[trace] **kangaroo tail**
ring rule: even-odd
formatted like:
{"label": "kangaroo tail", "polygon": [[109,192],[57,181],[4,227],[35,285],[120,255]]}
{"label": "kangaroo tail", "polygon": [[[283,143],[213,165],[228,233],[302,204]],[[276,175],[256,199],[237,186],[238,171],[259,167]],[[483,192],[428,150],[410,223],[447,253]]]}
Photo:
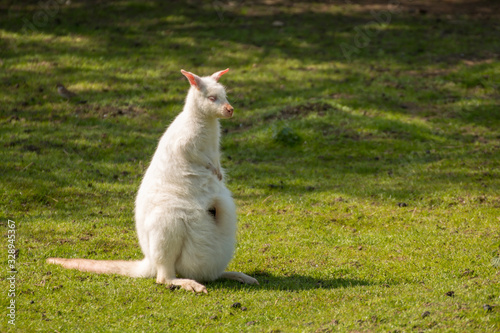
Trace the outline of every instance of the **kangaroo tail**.
{"label": "kangaroo tail", "polygon": [[154,277],[156,273],[149,263],[148,259],[144,259],[141,261],[131,261],[109,260],[72,259],[58,258],[48,258],[46,263],[60,265],[68,269],[76,269],[85,272],[91,272],[103,274],[118,274],[131,277]]}

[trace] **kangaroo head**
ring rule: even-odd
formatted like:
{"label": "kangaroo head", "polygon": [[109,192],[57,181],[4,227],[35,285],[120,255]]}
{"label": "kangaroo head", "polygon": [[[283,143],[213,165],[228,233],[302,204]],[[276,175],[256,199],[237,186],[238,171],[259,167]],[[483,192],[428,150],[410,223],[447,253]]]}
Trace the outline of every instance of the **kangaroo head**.
{"label": "kangaroo head", "polygon": [[229,68],[215,73],[210,76],[204,77],[200,77],[193,73],[181,70],[181,73],[189,80],[191,87],[186,102],[192,102],[198,111],[204,115],[209,117],[224,118],[232,118],[234,108],[228,102],[224,86],[218,82],[221,76],[229,71]]}

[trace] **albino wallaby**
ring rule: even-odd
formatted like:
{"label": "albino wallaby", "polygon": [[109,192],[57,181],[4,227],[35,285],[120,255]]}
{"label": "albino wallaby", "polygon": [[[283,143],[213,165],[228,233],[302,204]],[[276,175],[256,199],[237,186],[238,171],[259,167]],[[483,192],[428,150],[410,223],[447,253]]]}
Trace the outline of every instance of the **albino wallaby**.
{"label": "albino wallaby", "polygon": [[99,273],[114,273],[132,277],[156,277],[156,282],[172,286],[177,286],[190,291],[207,293],[206,287],[196,281],[211,281],[221,277],[235,280],[249,284],[258,284],[256,279],[239,272],[223,272],[234,254],[236,231],[236,208],[230,192],[223,183],[223,171],[220,165],[219,141],[220,133],[219,118],[232,118],[233,108],[227,101],[225,89],[218,81],[229,69],[214,73],[208,77],[200,77],[184,70],[180,71],[189,81],[191,86],[187,96],[183,110],[172,123],[162,137],[139,189],[135,206],[135,219],[139,242],[145,257],[142,261],[119,261],[52,258],[47,259],[48,263],[59,264],[66,268]]}

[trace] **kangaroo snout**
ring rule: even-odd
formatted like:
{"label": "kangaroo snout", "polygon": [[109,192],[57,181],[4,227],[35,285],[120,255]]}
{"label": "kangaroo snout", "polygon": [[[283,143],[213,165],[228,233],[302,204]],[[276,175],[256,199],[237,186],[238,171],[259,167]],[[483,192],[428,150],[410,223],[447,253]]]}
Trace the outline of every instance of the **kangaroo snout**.
{"label": "kangaroo snout", "polygon": [[224,114],[228,117],[232,117],[234,109],[230,104],[226,103],[224,106]]}

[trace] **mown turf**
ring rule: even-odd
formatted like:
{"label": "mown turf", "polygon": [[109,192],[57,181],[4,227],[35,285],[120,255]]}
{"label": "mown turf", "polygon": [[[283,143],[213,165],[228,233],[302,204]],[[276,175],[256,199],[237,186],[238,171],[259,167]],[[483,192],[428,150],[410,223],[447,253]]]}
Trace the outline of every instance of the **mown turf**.
{"label": "mown turf", "polygon": [[[77,331],[268,332],[492,332],[500,330],[500,81],[498,5],[493,2],[459,2],[402,1],[395,7],[383,1],[337,2],[295,2],[111,1],[74,1],[60,6],[43,2],[2,2],[0,14],[0,163],[1,183],[0,212],[4,248],[1,288],[2,330],[73,332]],[[238,247],[229,268],[257,277],[261,286],[246,286],[230,281],[207,282],[208,295],[196,295],[154,284],[154,280],[97,275],[66,270],[44,263],[51,256],[103,259],[141,259],[133,222],[133,198],[161,134],[181,108],[189,84],[179,72],[180,68],[205,75],[230,66],[231,71],[222,78],[235,111],[234,119],[223,121],[222,160],[239,212]],[[16,221],[17,274],[8,272],[8,219]],[[16,275],[16,326],[7,323],[9,276]],[[60,81],[87,102],[64,101],[55,90]]]}

